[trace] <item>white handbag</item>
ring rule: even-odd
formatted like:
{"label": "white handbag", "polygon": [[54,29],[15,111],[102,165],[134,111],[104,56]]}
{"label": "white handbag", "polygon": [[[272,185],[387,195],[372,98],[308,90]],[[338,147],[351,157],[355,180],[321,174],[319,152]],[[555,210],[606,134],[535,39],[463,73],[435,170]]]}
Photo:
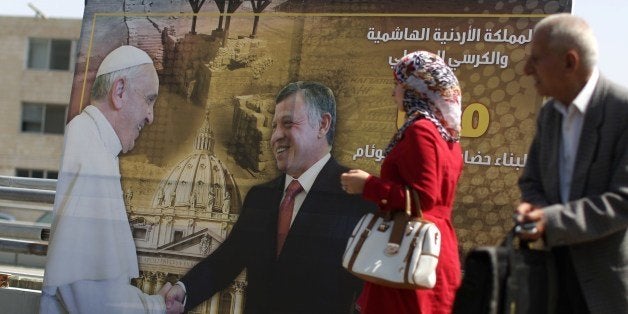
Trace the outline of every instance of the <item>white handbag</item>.
{"label": "white handbag", "polygon": [[389,287],[411,289],[428,289],[433,288],[436,282],[436,268],[440,251],[441,235],[436,225],[423,219],[417,192],[412,189],[412,193],[418,212],[418,217],[411,217],[410,189],[406,187],[406,210],[394,213],[392,219],[381,211],[375,214],[370,213],[363,216],[356,226],[348,242],[343,258],[343,267],[356,276],[364,280]]}

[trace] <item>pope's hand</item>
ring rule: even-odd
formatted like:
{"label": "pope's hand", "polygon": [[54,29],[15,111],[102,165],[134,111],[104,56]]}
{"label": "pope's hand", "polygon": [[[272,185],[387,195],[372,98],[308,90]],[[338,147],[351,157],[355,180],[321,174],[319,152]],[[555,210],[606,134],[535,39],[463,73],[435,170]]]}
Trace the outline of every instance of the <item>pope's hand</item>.
{"label": "pope's hand", "polygon": [[[184,309],[183,303],[185,298],[185,292],[183,288],[179,285],[176,284],[171,286],[169,282],[165,285],[170,285],[170,288],[164,293],[164,297],[166,306],[166,313],[170,314],[171,313],[183,313]],[[163,287],[160,291],[160,295],[164,289]]]}

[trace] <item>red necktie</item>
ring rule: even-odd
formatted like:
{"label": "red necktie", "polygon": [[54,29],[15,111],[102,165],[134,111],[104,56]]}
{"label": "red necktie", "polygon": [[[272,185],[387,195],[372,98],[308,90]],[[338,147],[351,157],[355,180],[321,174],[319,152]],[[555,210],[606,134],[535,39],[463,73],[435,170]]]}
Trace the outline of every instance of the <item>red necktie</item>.
{"label": "red necktie", "polygon": [[298,180],[293,180],[286,189],[285,195],[280,205],[279,209],[277,235],[277,257],[280,253],[290,228],[293,213],[294,205],[294,197],[303,190],[302,186],[299,184]]}

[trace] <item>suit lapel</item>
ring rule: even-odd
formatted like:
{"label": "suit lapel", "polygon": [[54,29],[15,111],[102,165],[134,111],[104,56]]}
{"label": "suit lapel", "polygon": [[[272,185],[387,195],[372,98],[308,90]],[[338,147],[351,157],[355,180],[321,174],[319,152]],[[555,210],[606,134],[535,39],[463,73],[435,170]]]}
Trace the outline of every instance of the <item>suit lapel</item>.
{"label": "suit lapel", "polygon": [[593,93],[585,114],[581,133],[578,146],[578,152],[573,171],[572,182],[570,192],[570,199],[576,199],[582,197],[587,181],[588,172],[596,153],[600,139],[600,130],[603,120],[604,112],[605,82],[601,76]]}
{"label": "suit lapel", "polygon": [[542,157],[539,162],[546,160],[544,170],[550,175],[543,176],[544,184],[547,188],[547,197],[549,202],[552,203],[560,202],[559,169],[559,152],[562,123],[562,119],[560,113],[553,108],[553,103],[546,105],[551,107],[546,119],[542,122],[542,127],[546,127],[550,129],[550,131],[546,133],[548,137],[545,139],[541,139],[542,144],[540,153]]}
{"label": "suit lapel", "polygon": [[[339,166],[333,158],[330,158],[329,160],[321,170],[315,180],[312,186],[299,210],[293,226],[297,225],[297,222],[302,223],[301,221],[305,215],[301,214],[318,210],[319,206],[317,206],[318,201],[316,200],[322,195],[328,195],[331,193],[340,191],[339,175],[337,170]],[[330,182],[334,182],[338,181],[338,186],[334,187]],[[337,175],[337,179],[333,177]]]}
{"label": "suit lapel", "polygon": [[[311,228],[321,228],[315,224],[312,224],[311,217],[316,216],[322,209],[320,203],[321,198],[332,193],[337,193],[342,192],[339,182],[340,172],[340,165],[332,158],[330,159],[321,170],[317,176],[311,189],[304,200],[290,229],[281,253],[290,251],[291,243],[291,239],[298,235],[309,234],[313,231]],[[338,182],[337,187],[329,182]]]}

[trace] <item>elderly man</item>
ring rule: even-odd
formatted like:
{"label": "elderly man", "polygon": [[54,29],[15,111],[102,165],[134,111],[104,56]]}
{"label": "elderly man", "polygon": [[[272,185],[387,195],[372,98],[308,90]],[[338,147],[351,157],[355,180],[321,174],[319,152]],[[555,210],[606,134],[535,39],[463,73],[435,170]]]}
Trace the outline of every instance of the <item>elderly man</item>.
{"label": "elderly man", "polygon": [[225,288],[246,268],[247,279],[245,313],[350,313],[363,283],[342,269],[341,262],[347,240],[360,217],[374,206],[356,196],[348,195],[342,191],[339,178],[348,169],[338,164],[330,155],[336,120],[336,105],[332,91],[320,83],[310,82],[289,83],[277,94],[271,143],[278,169],[285,174],[269,182],[255,186],[249,191],[244,201],[239,219],[223,244],[213,253],[190,270],[168,293],[167,301],[185,301],[185,309],[190,310]]}
{"label": "elderly man", "polygon": [[541,95],[551,97],[539,113],[536,133],[529,152],[526,166],[519,183],[522,194],[522,202],[516,210],[519,222],[535,222],[536,228],[520,234],[521,238],[532,240],[543,238],[555,255],[558,273],[558,313],[628,313],[628,90],[612,83],[600,75],[596,67],[597,51],[595,36],[584,20],[568,14],[559,14],[545,18],[536,25],[531,47],[531,52],[524,71],[535,79],[535,88]]}
{"label": "elderly man", "polygon": [[97,72],[91,95],[91,105],[87,107],[67,125],[64,150],[53,211],[54,215],[41,299],[41,313],[162,313],[166,310],[163,296],[170,284],[165,286],[161,295],[149,296],[130,284],[130,279],[139,276],[136,252],[125,209],[119,171],[118,154],[132,150],[142,128],[153,121],[153,108],[158,94],[159,82],[152,60],[143,50],[130,46],[121,46],[108,54],[102,62]]}

